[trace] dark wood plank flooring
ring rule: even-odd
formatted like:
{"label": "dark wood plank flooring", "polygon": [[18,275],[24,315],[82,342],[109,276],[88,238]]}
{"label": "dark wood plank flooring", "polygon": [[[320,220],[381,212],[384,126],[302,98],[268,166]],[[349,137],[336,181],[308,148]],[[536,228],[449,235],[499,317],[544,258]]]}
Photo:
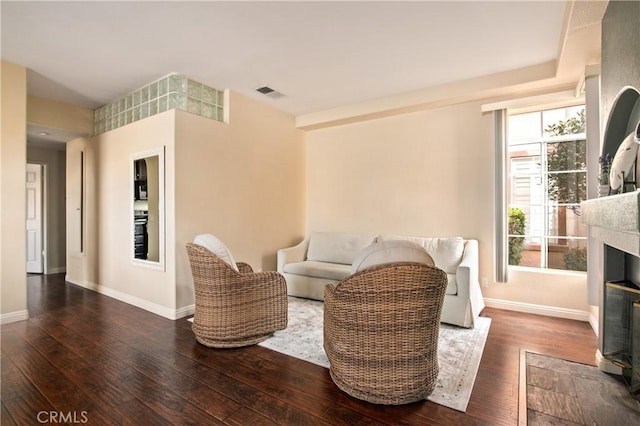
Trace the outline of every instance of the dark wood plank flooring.
{"label": "dark wood plank flooring", "polygon": [[426,401],[402,406],[380,406],[359,401],[344,394],[333,384],[327,369],[258,346],[220,350],[208,348],[196,343],[186,319],[172,321],[110,298],[65,282],[63,275],[28,276],[29,320],[1,326],[1,425],[37,424],[54,416],[58,423],[115,424],[334,425],[386,424],[431,425],[455,424],[474,425],[516,425],[518,418],[519,352],[521,348],[548,355],[593,365],[597,341],[588,323],[486,308],[482,315],[492,318],[491,328],[467,412],[463,413]]}

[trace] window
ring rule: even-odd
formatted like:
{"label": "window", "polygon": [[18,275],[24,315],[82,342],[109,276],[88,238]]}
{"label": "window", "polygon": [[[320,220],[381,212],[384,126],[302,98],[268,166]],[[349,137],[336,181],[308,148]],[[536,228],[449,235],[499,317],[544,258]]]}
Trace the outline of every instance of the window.
{"label": "window", "polygon": [[582,271],[586,271],[587,248],[586,227],[580,219],[580,202],[586,199],[586,184],[587,180],[586,159],[585,106],[577,106],[512,115],[508,116],[507,151],[507,162],[508,176],[507,183],[509,264],[530,267]]}

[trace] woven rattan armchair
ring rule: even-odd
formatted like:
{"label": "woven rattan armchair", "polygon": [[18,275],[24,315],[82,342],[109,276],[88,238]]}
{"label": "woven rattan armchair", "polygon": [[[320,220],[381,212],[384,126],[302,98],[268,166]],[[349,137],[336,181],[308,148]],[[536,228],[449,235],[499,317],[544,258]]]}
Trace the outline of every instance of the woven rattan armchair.
{"label": "woven rattan armchair", "polygon": [[342,390],[353,397],[373,403],[394,405],[408,403],[424,399],[433,392],[438,374],[438,341],[441,312],[447,283],[445,271],[419,263],[394,263],[369,268],[350,276],[336,285],[327,284],[324,297],[324,348],[330,362],[330,374],[335,384]]}
{"label": "woven rattan armchair", "polygon": [[287,292],[285,279],[278,272],[264,272],[254,273],[249,265],[241,262],[237,263],[239,272],[205,248],[196,244],[188,243],[186,247],[193,276],[195,295],[195,311],[192,329],[196,336],[197,341],[206,346],[220,348],[225,348],[247,346],[263,341],[276,331],[287,327]]}

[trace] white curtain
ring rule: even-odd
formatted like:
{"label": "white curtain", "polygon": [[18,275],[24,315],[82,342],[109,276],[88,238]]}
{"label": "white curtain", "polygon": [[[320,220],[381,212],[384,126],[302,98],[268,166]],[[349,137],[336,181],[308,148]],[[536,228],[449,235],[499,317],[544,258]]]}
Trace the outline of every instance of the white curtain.
{"label": "white curtain", "polygon": [[506,109],[493,110],[494,125],[495,163],[495,182],[494,231],[495,269],[495,281],[501,283],[506,283],[508,280],[508,238],[506,184],[507,174],[506,161],[506,125],[507,113]]}
{"label": "white curtain", "polygon": [[[587,184],[588,198],[597,198],[598,194],[598,184],[599,166],[598,159],[602,151],[600,131],[600,75],[586,76],[585,83],[586,126],[587,148],[587,158],[588,180]],[[599,306],[599,289],[603,282],[602,268],[603,262],[603,243],[588,234],[587,249],[588,256],[587,269],[588,299],[589,304],[595,306]]]}

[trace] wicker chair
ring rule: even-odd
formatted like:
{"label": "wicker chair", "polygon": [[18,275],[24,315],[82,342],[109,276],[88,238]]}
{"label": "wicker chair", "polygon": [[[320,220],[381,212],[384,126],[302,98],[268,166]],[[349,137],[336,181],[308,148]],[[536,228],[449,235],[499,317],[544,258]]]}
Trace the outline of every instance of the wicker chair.
{"label": "wicker chair", "polygon": [[324,348],[330,362],[330,374],[335,384],[342,390],[353,397],[373,403],[394,405],[408,403],[424,399],[434,390],[438,373],[438,343],[440,319],[447,281],[445,271],[419,263],[403,262],[371,267],[353,275],[335,285],[330,284],[325,288],[324,303]]}
{"label": "wicker chair", "polygon": [[188,243],[186,247],[192,271],[195,293],[195,314],[192,328],[196,336],[197,341],[206,346],[220,348],[240,347],[255,344],[266,339],[275,331],[285,329],[287,325],[287,291],[285,279],[278,272],[264,272],[254,273],[249,265],[241,262],[237,263],[239,272],[205,248],[196,244]]}

